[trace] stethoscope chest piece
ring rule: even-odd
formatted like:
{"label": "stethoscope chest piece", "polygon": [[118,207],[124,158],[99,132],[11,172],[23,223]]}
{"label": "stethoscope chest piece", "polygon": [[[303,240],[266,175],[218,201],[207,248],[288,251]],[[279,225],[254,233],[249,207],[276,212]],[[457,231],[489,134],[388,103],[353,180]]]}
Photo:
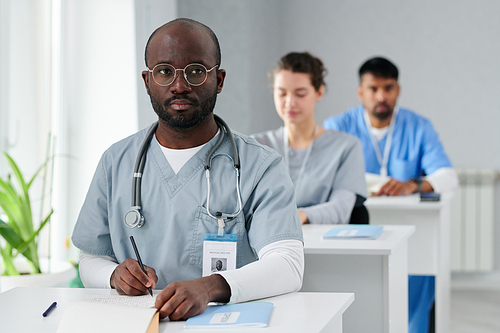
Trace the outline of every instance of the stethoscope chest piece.
{"label": "stethoscope chest piece", "polygon": [[131,228],[135,228],[135,227],[139,228],[143,226],[144,224],[144,218],[137,208],[132,208],[125,214],[124,218],[124,222],[127,227]]}

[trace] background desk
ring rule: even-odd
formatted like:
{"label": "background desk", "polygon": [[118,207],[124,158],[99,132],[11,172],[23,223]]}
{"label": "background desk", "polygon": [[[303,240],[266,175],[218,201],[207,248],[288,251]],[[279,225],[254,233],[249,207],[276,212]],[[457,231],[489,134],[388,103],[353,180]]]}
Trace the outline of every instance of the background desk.
{"label": "background desk", "polygon": [[407,259],[407,241],[416,228],[412,226],[384,226],[384,230],[378,239],[370,240],[351,239],[351,240],[322,239],[323,235],[336,225],[303,225],[305,261],[304,283],[301,291],[313,292],[354,292],[356,299],[352,306],[347,310],[344,316],[344,333],[368,332],[373,333],[403,333],[408,331],[408,282]]}
{"label": "background desk", "polygon": [[404,197],[370,197],[365,203],[370,215],[370,224],[416,225],[416,230],[408,244],[408,274],[413,275],[435,275],[436,295],[435,312],[436,322],[436,333],[448,333],[450,329],[450,242],[451,234],[450,205],[453,193],[441,194],[441,202],[420,202],[418,194]]}
{"label": "background desk", "polygon": [[[7,333],[56,332],[66,306],[71,301],[82,300],[85,294],[103,295],[110,294],[116,294],[115,290],[67,288],[15,288],[0,294],[0,331]],[[278,332],[282,333],[297,332],[327,332],[342,333],[342,316],[344,312],[354,300],[354,294],[314,293],[292,293],[264,299],[275,304],[269,327],[262,329],[262,328],[239,330],[226,329],[222,330],[227,333],[240,332]],[[214,333],[214,330],[183,330],[184,322],[173,322],[165,321],[160,323],[160,332],[181,332]],[[41,315],[54,300],[59,304],[46,318]]]}

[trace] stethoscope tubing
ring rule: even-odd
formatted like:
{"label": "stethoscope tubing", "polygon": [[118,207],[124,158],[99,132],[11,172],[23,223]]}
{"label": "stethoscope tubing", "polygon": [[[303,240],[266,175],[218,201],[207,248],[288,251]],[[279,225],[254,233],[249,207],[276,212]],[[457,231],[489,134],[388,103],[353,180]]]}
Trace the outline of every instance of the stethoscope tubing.
{"label": "stethoscope tubing", "polygon": [[[208,188],[207,193],[207,211],[210,216],[215,219],[231,219],[237,216],[242,211],[242,203],[239,182],[239,176],[240,162],[238,150],[232,132],[225,122],[218,116],[214,114],[214,118],[221,133],[215,145],[211,148],[206,157],[204,167],[206,171],[207,184]],[[238,201],[238,208],[236,212],[231,214],[217,212],[215,217],[209,210],[210,196],[210,175],[211,161],[214,156],[215,151],[219,148],[224,138],[226,132],[233,151],[233,158],[225,154],[221,154],[232,160],[236,175],[236,186]],[[144,224],[144,218],[140,212],[142,203],[141,198],[142,177],[146,161],[147,150],[158,126],[158,120],[149,129],[141,146],[135,163],[132,187],[132,197],[131,208],[125,215],[125,222],[126,226],[131,228],[140,227]],[[138,218],[133,221],[141,222],[130,225],[127,221],[127,214],[131,213]]]}

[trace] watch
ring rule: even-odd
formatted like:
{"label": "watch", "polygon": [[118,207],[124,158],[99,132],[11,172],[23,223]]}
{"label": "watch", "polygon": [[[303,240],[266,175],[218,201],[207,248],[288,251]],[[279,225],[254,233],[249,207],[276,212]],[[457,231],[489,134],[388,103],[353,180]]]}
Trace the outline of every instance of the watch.
{"label": "watch", "polygon": [[421,192],[422,186],[422,181],[423,183],[422,179],[414,177],[409,180],[417,184],[417,189],[412,193],[417,193]]}

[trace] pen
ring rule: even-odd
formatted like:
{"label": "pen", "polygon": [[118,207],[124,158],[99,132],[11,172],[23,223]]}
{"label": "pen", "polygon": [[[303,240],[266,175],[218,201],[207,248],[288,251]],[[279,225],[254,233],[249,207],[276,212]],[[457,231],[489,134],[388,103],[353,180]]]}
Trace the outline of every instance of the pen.
{"label": "pen", "polygon": [[[134,236],[130,236],[130,239],[136,255],[137,259],[138,262],[143,272],[147,275],[147,274],[141,259],[137,248],[133,237]],[[153,295],[151,287],[148,287],[149,292],[152,297]]]}
{"label": "pen", "polygon": [[58,302],[53,302],[49,307],[42,315],[43,317],[47,317],[50,312],[56,307],[57,303]]}

